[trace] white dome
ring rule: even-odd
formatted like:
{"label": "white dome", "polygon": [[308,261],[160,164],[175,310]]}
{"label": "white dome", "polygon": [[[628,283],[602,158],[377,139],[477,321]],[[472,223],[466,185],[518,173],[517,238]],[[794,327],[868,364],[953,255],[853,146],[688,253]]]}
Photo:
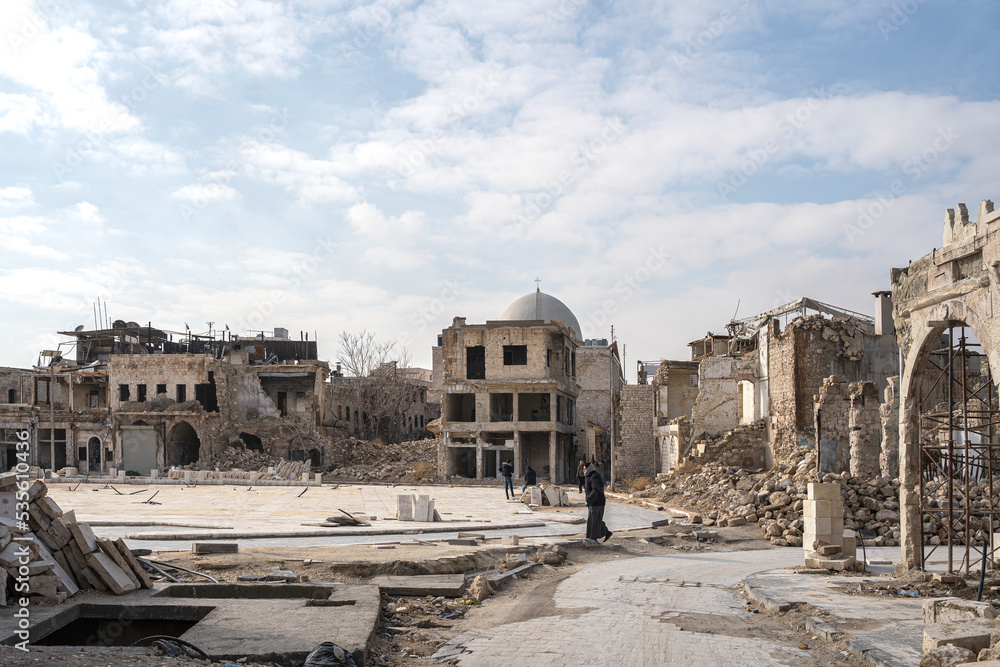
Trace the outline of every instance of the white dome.
{"label": "white dome", "polygon": [[499,320],[524,320],[563,321],[567,327],[571,329],[577,341],[581,340],[581,328],[575,315],[565,304],[558,299],[550,295],[537,291],[521,297],[509,305],[500,316]]}

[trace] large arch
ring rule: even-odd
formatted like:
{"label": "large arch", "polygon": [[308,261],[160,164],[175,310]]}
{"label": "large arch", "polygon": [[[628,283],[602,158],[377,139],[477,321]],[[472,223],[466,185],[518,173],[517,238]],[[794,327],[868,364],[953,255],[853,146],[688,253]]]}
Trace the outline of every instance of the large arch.
{"label": "large arch", "polygon": [[167,441],[166,457],[168,466],[183,466],[198,462],[201,443],[197,433],[193,426],[184,420],[176,424],[170,431]]}
{"label": "large arch", "polygon": [[256,435],[244,432],[239,433],[239,438],[248,450],[263,452],[264,448],[261,438]]}
{"label": "large arch", "polygon": [[984,320],[979,314],[979,309],[971,307],[968,302],[978,300],[972,295],[967,295],[961,299],[952,299],[909,314],[907,321],[910,327],[911,345],[904,352],[900,390],[899,439],[901,562],[908,569],[923,568],[924,546],[922,536],[922,522],[920,490],[921,462],[920,431],[920,386],[934,349],[939,346],[943,334],[953,326],[966,326],[979,342],[993,377],[1000,378],[1000,365],[995,355],[995,345]]}

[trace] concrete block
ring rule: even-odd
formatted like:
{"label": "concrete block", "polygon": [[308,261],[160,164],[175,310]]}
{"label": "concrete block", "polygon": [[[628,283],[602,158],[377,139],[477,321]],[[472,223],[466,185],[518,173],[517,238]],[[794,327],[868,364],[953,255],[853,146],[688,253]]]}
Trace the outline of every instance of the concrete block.
{"label": "concrete block", "polygon": [[122,556],[135,575],[138,579],[143,588],[153,588],[153,581],[132,554],[132,552],[125,544],[125,540],[119,537],[111,541],[111,542]]}
{"label": "concrete block", "polygon": [[952,667],[957,664],[966,663],[970,661],[976,661],[976,654],[969,650],[964,648],[951,645],[945,645],[937,648],[925,654],[920,663],[920,667]]}
{"label": "concrete block", "polygon": [[86,558],[88,566],[95,572],[109,589],[117,595],[122,595],[137,589],[132,581],[112,559],[103,552],[90,553]]}
{"label": "concrete block", "polygon": [[544,492],[545,500],[547,500],[549,505],[554,506],[560,506],[561,495],[558,489],[553,487],[547,487],[542,491]]}
{"label": "concrete block", "polygon": [[506,545],[510,545],[517,546],[519,543],[519,536],[515,535],[510,535],[501,537],[501,544]]}
{"label": "concrete block", "polygon": [[418,495],[414,505],[413,520],[420,522],[433,522],[433,506],[429,495]]}
{"label": "concrete block", "polygon": [[150,479],[154,479],[154,480],[159,478],[159,470],[157,469],[151,469],[150,474]]}
{"label": "concrete block", "polygon": [[842,552],[845,557],[857,558],[857,539],[855,531],[848,529],[844,529],[842,536]]}
{"label": "concrete block", "polygon": [[[67,592],[70,597],[79,592],[79,588],[71,573],[63,565],[59,558],[57,558],[43,546],[39,545],[39,555],[46,561],[51,561],[53,565],[52,570],[53,574],[58,578],[63,589]],[[55,553],[60,555],[60,552]]]}
{"label": "concrete block", "polygon": [[53,499],[47,496],[45,496],[36,500],[36,506],[48,516],[51,521],[64,515],[62,511]]}
{"label": "concrete block", "polygon": [[542,506],[542,490],[538,487],[529,487],[530,495],[530,500],[529,504],[538,506]]}
{"label": "concrete block", "polygon": [[967,649],[976,654],[982,649],[990,647],[990,634],[998,628],[997,623],[986,619],[979,618],[974,620],[943,622],[925,625],[923,639],[923,650],[925,654],[941,646],[952,645]]}
{"label": "concrete block", "polygon": [[381,592],[394,596],[431,596],[457,597],[463,594],[466,588],[466,580],[464,574],[443,575],[391,576],[378,576],[373,579],[372,583],[379,586]]}
{"label": "concrete block", "polygon": [[83,568],[80,572],[90,587],[102,592],[105,592],[109,590],[107,586],[96,572],[88,566]]}
{"label": "concrete block", "polygon": [[193,542],[191,551],[195,554],[215,554],[238,553],[239,549],[238,543],[216,542]]}
{"label": "concrete block", "polygon": [[84,554],[93,553],[99,549],[97,539],[89,525],[79,523],[75,523],[68,526],[74,540]]}
{"label": "concrete block", "polygon": [[839,483],[809,483],[807,487],[808,498],[815,500],[831,500],[841,501],[841,488]]}
{"label": "concrete block", "polygon": [[138,578],[111,541],[105,538],[98,541],[101,551],[111,558],[115,563],[125,574],[137,589],[141,588],[141,584]]}
{"label": "concrete block", "polygon": [[804,562],[805,567],[810,568],[825,569],[835,571],[846,571],[852,569],[855,562],[853,558],[844,558],[805,557]]}
{"label": "concrete block", "polygon": [[401,521],[414,521],[414,506],[415,502],[412,494],[401,494],[397,496],[397,518]]}
{"label": "concrete block", "polygon": [[[924,601],[923,606],[923,620],[925,625],[947,622],[958,622],[977,619],[994,619],[998,616],[997,612],[990,603],[964,600],[959,598],[937,598]],[[1000,630],[999,625],[996,630]]]}

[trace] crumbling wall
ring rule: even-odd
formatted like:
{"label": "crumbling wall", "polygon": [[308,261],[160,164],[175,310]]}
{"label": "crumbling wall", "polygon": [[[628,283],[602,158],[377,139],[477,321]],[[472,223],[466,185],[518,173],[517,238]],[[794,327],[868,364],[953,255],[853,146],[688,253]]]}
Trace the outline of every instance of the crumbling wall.
{"label": "crumbling wall", "polygon": [[659,446],[660,468],[658,472],[666,473],[679,465],[681,456],[690,440],[692,433],[692,426],[690,418],[683,416],[669,421],[666,425],[656,426],[656,436]]}
{"label": "crumbling wall", "polygon": [[577,421],[581,428],[588,421],[609,431],[611,426],[613,408],[612,398],[615,387],[612,380],[615,373],[614,362],[610,351],[604,347],[582,347],[577,349],[577,379],[580,389],[576,404]]}
{"label": "crumbling wall", "polygon": [[831,376],[840,376],[849,381],[873,380],[864,376],[865,334],[854,324],[846,320],[826,318],[820,314],[793,320],[783,332],[772,335],[769,345],[768,374],[770,390],[771,444],[776,460],[796,458],[815,441],[813,397],[817,395],[825,379]]}
{"label": "crumbling wall", "polygon": [[838,473],[847,472],[850,467],[850,403],[847,384],[844,378],[839,376],[830,376],[824,380],[818,394],[814,398],[814,419],[816,436],[818,440],[819,462],[819,470],[823,473]]}
{"label": "crumbling wall", "polygon": [[695,432],[704,432],[712,435],[735,428],[738,424],[738,381],[743,380],[753,380],[756,360],[721,356],[703,358],[699,365],[699,390],[692,411],[691,417]]}
{"label": "crumbling wall", "polygon": [[899,469],[898,462],[899,404],[898,395],[899,383],[899,376],[894,376],[887,379],[887,386],[884,392],[884,401],[879,408],[882,431],[880,457],[879,462],[881,475],[892,478],[898,477]]}
{"label": "crumbling wall", "polygon": [[849,399],[850,403],[849,422],[850,454],[850,472],[853,476],[865,478],[876,478],[880,473],[881,435],[882,425],[880,415],[880,405],[877,386],[872,382],[851,382]]}
{"label": "crumbling wall", "polygon": [[617,479],[642,476],[654,477],[657,470],[657,456],[654,432],[654,387],[650,385],[626,385],[621,388],[619,403],[619,418],[618,425],[619,441],[614,453],[615,474]]}
{"label": "crumbling wall", "polygon": [[767,468],[767,420],[759,420],[750,424],[738,426],[729,432],[705,439],[695,443],[690,454],[691,459],[700,463],[717,462],[727,466],[740,468],[746,470],[758,470]]}

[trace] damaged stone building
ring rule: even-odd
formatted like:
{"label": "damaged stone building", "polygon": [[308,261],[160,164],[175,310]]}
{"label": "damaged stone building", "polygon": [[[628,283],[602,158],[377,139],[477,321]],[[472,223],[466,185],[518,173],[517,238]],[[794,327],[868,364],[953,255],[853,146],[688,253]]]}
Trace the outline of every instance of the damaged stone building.
{"label": "damaged stone building", "polygon": [[[451,326],[442,331],[440,350],[435,352],[435,376],[439,376],[442,395],[439,467],[442,477],[496,478],[501,463],[511,461],[518,478],[529,464],[541,478],[561,483],[575,474],[574,460],[578,455],[577,430],[581,386],[577,378],[581,344],[579,322],[567,306],[555,298],[538,290],[513,302],[498,319],[481,324],[468,324],[465,317],[455,317]],[[588,364],[588,375],[592,365],[594,380],[602,385],[614,384],[614,354],[608,346],[601,345],[604,363]],[[596,425],[607,424],[608,417],[593,396],[585,395],[586,406],[596,412],[589,420]]]}
{"label": "damaged stone building", "polygon": [[[898,374],[899,359],[891,316],[891,299],[887,292],[876,293],[876,317],[841,309],[806,297],[758,315],[729,323],[727,335],[711,334],[690,343],[690,361],[662,361],[653,376],[640,372],[640,385],[625,388],[622,397],[622,436],[618,446],[622,461],[618,468],[625,475],[651,475],[673,469],[685,459],[718,460],[744,468],[770,468],[778,460],[796,460],[812,449],[839,451],[845,471],[850,467],[850,429],[863,427],[865,440],[855,431],[855,440],[872,451],[877,466],[882,452],[881,394],[890,388],[890,378]],[[854,402],[861,420],[853,424],[848,410],[843,411],[843,444],[840,431],[821,433],[825,408],[815,406],[826,379],[833,378],[844,384],[844,406]],[[853,383],[871,383],[860,387],[855,400],[848,393],[856,388]],[[870,456],[862,465],[870,466]]]}
{"label": "damaged stone building", "polygon": [[[25,428],[31,435],[32,464],[45,469],[77,468],[85,474],[108,473],[112,468],[149,475],[168,468],[206,462],[230,446],[255,450],[290,460],[307,460],[316,467],[329,462],[331,439],[353,434],[352,406],[339,401],[328,363],[317,358],[317,343],[304,334],[296,341],[280,328],[251,337],[180,334],[120,320],[107,329],[59,332],[71,338],[71,352],[43,351],[47,364],[31,369],[0,369],[0,383],[6,403],[0,404],[0,463],[9,469],[13,455],[13,431]],[[424,424],[434,409],[426,407],[427,371],[411,384],[413,403],[405,417],[410,427]]]}
{"label": "damaged stone building", "polygon": [[902,562],[908,568],[922,568],[929,559],[946,562],[949,570],[979,568],[984,551],[997,548],[995,533],[1000,510],[995,481],[1000,470],[1000,450],[997,445],[998,392],[995,377],[1000,376],[1000,243],[997,239],[1000,216],[989,199],[981,202],[975,222],[964,203],[946,211],[942,247],[891,272],[895,322],[902,358],[898,415]]}

